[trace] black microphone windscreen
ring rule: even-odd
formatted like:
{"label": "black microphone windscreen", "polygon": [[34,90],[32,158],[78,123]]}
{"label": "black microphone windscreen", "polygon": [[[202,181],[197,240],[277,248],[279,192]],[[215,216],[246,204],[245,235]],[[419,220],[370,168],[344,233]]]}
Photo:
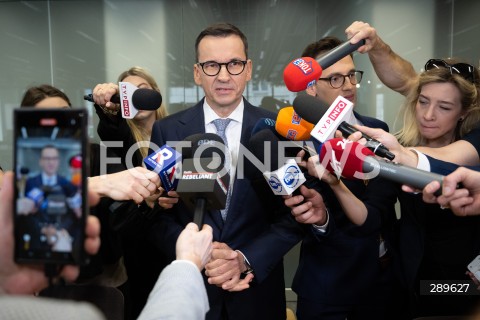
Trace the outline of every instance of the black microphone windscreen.
{"label": "black microphone windscreen", "polygon": [[297,112],[300,117],[311,123],[316,124],[323,116],[326,112],[328,110],[329,106],[313,96],[306,94],[301,94],[296,97],[293,102],[293,106],[296,113]]}
{"label": "black microphone windscreen", "polygon": [[267,129],[275,130],[276,120],[275,120],[268,118],[260,118],[255,125],[252,130],[251,136],[255,135],[258,132],[262,130]]}
{"label": "black microphone windscreen", "polygon": [[185,147],[181,149],[182,159],[190,159],[195,157],[200,158],[218,158],[219,160],[218,166],[217,170],[221,170],[225,164],[226,154],[226,149],[222,138],[216,134],[212,133],[197,133],[199,134],[194,134],[187,137],[182,141],[186,142],[190,142],[190,147]]}
{"label": "black microphone windscreen", "polygon": [[[161,94],[157,91],[152,89],[144,88],[138,88],[133,92],[132,97],[132,103],[135,108],[139,110],[156,110],[160,107],[162,102],[162,98]],[[120,98],[119,94],[114,94],[110,99],[110,101],[116,104],[120,103]],[[94,102],[93,96],[92,94],[84,95],[84,100]]]}
{"label": "black microphone windscreen", "polygon": [[[253,135],[252,136],[249,141],[249,149],[255,157],[263,163],[267,165],[269,164],[264,161],[270,157],[270,166],[266,166],[268,171],[273,171],[278,169],[278,143],[280,139],[277,133],[268,128],[260,131]],[[267,147],[265,150],[265,145]]]}
{"label": "black microphone windscreen", "polygon": [[136,89],[132,95],[132,102],[135,108],[139,110],[154,110],[158,109],[161,105],[162,101],[162,96],[158,91],[150,89],[144,88]]}

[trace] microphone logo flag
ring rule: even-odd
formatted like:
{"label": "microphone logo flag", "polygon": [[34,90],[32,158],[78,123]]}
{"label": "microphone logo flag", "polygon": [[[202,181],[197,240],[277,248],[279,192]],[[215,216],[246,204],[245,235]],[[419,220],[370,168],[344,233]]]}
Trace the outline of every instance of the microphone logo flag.
{"label": "microphone logo flag", "polygon": [[271,176],[268,182],[272,190],[277,193],[281,193],[283,188],[282,189],[282,185],[276,176]]}
{"label": "microphone logo flag", "polygon": [[306,181],[304,176],[294,159],[287,159],[286,164],[277,170],[270,172],[264,172],[263,174],[265,178],[268,182],[274,194],[279,195],[288,195],[292,194],[295,189]]}
{"label": "microphone logo flag", "polygon": [[294,60],[292,63],[296,66],[306,75],[310,74],[313,72],[312,63],[311,61],[308,62],[301,58]]}
{"label": "microphone logo flag", "polygon": [[333,138],[335,133],[336,128],[344,121],[349,122],[352,115],[353,103],[339,95],[312,130],[311,135],[322,143],[329,139]]}
{"label": "microphone logo flag", "polygon": [[132,100],[133,93],[137,90],[137,87],[132,84],[128,82],[119,82],[120,100],[121,109],[122,113],[122,117],[126,119],[130,119],[134,118],[138,111],[133,105]]}
{"label": "microphone logo flag", "polygon": [[175,150],[167,145],[163,145],[160,149],[146,157],[144,160],[144,162],[147,168],[157,173],[161,180],[162,186],[167,192],[176,188],[178,181],[176,174],[177,170],[180,165],[182,161],[182,155]]}

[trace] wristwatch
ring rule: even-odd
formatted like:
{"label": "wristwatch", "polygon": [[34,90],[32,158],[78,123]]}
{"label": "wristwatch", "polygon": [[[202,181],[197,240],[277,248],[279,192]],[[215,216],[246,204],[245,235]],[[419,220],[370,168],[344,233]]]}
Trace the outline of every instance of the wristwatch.
{"label": "wristwatch", "polygon": [[243,276],[246,276],[248,274],[253,273],[253,269],[243,253],[239,250],[234,250],[240,253],[242,255],[244,264],[246,266],[246,270],[240,274]]}
{"label": "wristwatch", "polygon": [[246,259],[245,257],[244,259],[244,263],[247,269],[241,274],[246,275],[252,273],[253,273],[253,269]]}

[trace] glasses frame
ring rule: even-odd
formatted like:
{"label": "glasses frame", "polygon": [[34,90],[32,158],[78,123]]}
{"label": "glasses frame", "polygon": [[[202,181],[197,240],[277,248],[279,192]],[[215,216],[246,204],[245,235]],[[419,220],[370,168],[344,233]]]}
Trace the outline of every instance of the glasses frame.
{"label": "glasses frame", "polygon": [[[335,89],[339,89],[340,88],[345,84],[346,78],[348,78],[351,84],[354,85],[359,84],[363,78],[363,75],[364,71],[356,70],[355,70],[346,75],[338,74],[333,75],[329,77],[323,78],[319,78],[318,80],[328,81],[331,87]],[[343,80],[341,84],[337,87],[335,87],[332,83],[332,78],[334,78],[335,77],[342,77]],[[352,74],[352,72],[355,76],[355,80],[356,80],[356,74],[360,74],[360,79],[357,81],[354,81],[357,83],[353,83],[350,77]]]}
{"label": "glasses frame", "polygon": [[[224,65],[227,71],[230,75],[238,75],[242,73],[245,69],[246,63],[249,61],[247,60],[232,60],[226,63],[219,63],[215,61],[211,61],[201,62],[203,63],[198,62],[197,65],[200,65],[205,75],[210,76],[217,76],[220,72],[222,68]],[[219,66],[218,71],[217,73],[213,74],[208,74],[204,69],[204,65],[208,63],[214,63],[218,65]],[[232,73],[229,69],[229,64],[233,62],[238,62],[242,63],[243,67],[241,71],[237,73]]]}
{"label": "glasses frame", "polygon": [[[429,59],[424,66],[424,70],[427,71],[431,70],[434,68],[443,67],[449,69],[451,75],[455,74],[459,75],[466,80],[475,83],[475,67],[469,64],[465,63],[457,63],[452,65],[441,59]],[[458,69],[466,67],[468,70],[462,69],[464,70]]]}

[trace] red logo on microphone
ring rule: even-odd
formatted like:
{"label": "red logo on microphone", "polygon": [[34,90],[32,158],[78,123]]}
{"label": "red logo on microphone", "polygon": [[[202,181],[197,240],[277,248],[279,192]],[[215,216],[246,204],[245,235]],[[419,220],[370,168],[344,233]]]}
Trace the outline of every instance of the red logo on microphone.
{"label": "red logo on microphone", "polygon": [[299,125],[302,119],[298,114],[294,111],[292,115],[292,124],[294,124]]}
{"label": "red logo on microphone", "polygon": [[296,66],[306,75],[307,75],[313,72],[312,64],[312,60],[308,62],[301,58],[294,60],[292,63]]}
{"label": "red logo on microphone", "polygon": [[128,117],[129,115],[130,117],[130,111],[128,98],[127,89],[125,84],[122,84],[120,89],[121,93],[123,109],[124,116]]}
{"label": "red logo on microphone", "polygon": [[337,104],[328,115],[328,118],[332,119],[334,121],[341,115],[345,107],[347,107],[347,105],[345,102],[341,101],[340,100]]}

